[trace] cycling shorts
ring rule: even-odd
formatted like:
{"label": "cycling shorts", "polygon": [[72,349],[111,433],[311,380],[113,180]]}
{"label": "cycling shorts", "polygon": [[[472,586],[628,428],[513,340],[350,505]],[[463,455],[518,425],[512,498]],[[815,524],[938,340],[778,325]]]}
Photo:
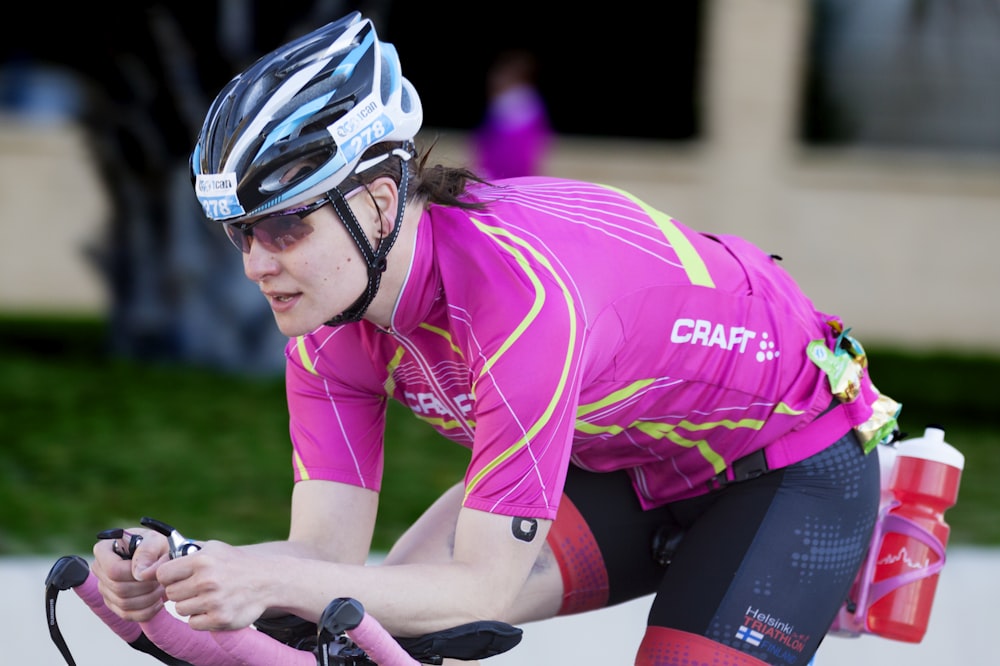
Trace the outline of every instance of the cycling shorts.
{"label": "cycling shorts", "polygon": [[[648,623],[703,636],[772,664],[805,665],[826,634],[847,595],[867,551],[877,513],[880,492],[878,456],[866,454],[852,431],[824,450],[800,462],[745,481],[733,482],[703,495],[642,512],[626,473],[592,473],[571,466],[564,491],[571,505],[561,509],[549,541],[574,530],[575,544],[591,543],[593,547],[561,548],[557,554],[566,588],[562,613],[581,612],[654,593]],[[590,532],[581,540],[579,532]]]}

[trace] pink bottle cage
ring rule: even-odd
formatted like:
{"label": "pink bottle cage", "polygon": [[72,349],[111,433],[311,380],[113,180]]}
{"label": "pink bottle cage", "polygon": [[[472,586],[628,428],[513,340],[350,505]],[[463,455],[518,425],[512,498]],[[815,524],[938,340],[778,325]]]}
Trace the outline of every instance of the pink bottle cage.
{"label": "pink bottle cage", "polygon": [[[899,505],[899,501],[893,500],[881,509],[877,520],[867,558],[858,576],[857,598],[853,612],[845,604],[838,613],[831,630],[854,635],[867,634],[877,635],[867,627],[867,615],[871,606],[888,594],[905,585],[920,579],[939,573],[945,563],[946,556],[945,547],[935,535],[907,518],[890,513],[891,509]],[[872,583],[883,537],[887,533],[897,533],[914,539],[926,545],[938,556],[938,560],[925,568],[907,572],[876,582]]]}

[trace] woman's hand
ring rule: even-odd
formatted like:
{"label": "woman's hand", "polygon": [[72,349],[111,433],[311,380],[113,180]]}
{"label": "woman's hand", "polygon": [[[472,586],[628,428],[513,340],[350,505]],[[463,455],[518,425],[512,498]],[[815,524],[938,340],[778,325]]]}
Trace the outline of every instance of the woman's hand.
{"label": "woman's hand", "polygon": [[269,579],[275,567],[269,565],[266,558],[218,541],[200,543],[200,551],[164,563],[157,568],[157,579],[178,615],[187,616],[190,627],[201,630],[233,630],[247,627],[263,614],[267,607],[264,578]]}
{"label": "woman's hand", "polygon": [[94,561],[90,568],[98,580],[98,586],[106,605],[122,619],[139,622],[150,620],[164,605],[164,590],[156,579],[156,572],[159,566],[168,560],[168,542],[163,536],[144,528],[128,529],[130,533],[142,536],[142,541],[135,550],[130,560],[123,559],[114,549],[115,544],[108,540],[98,540],[93,549]]}

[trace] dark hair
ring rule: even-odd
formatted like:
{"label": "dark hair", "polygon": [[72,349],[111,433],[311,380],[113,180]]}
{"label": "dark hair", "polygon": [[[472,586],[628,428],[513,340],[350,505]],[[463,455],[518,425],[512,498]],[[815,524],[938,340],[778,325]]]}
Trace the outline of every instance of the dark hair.
{"label": "dark hair", "polygon": [[[397,159],[387,159],[368,170],[348,178],[339,188],[343,193],[358,185],[366,185],[379,177],[388,176],[399,182],[403,163],[409,170],[410,182],[408,200],[425,199],[430,203],[466,209],[482,209],[485,203],[465,200],[461,198],[470,183],[487,184],[485,180],[466,167],[448,167],[441,164],[428,165],[429,158],[436,141],[421,156],[419,152],[407,162]],[[363,159],[369,159],[402,147],[401,143],[383,143],[372,147],[365,155]]]}

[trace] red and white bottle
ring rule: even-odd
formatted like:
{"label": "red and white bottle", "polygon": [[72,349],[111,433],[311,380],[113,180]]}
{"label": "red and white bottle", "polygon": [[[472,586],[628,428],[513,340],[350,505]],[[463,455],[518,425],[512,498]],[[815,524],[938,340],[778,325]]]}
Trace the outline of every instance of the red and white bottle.
{"label": "red and white bottle", "polygon": [[945,441],[943,429],[932,426],[926,428],[923,437],[899,442],[889,486],[893,495],[893,506],[884,514],[876,531],[882,537],[872,543],[872,548],[878,548],[867,590],[865,625],[867,632],[895,640],[919,643],[926,633],[940,572],[944,564],[950,528],[944,519],[944,513],[956,503],[965,456]]}

